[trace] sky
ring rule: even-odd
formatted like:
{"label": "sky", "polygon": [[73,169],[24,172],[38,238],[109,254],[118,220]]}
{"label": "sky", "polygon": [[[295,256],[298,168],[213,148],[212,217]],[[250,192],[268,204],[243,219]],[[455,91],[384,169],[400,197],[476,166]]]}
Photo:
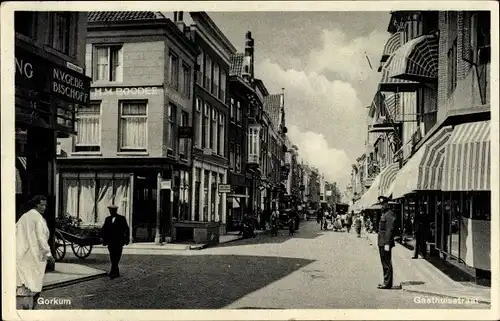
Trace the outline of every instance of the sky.
{"label": "sky", "polygon": [[[255,77],[263,80],[270,93],[278,93],[285,87],[285,110],[288,133],[292,141],[299,149],[299,157],[305,162],[319,169],[328,181],[335,181],[343,191],[349,180],[351,165],[365,150],[367,118],[367,107],[371,103],[381,76],[377,71],[383,48],[389,36],[387,29],[390,17],[389,12],[208,12],[210,16],[239,52],[244,52],[245,33],[250,30],[255,41]],[[369,69],[368,57],[374,70]]]}

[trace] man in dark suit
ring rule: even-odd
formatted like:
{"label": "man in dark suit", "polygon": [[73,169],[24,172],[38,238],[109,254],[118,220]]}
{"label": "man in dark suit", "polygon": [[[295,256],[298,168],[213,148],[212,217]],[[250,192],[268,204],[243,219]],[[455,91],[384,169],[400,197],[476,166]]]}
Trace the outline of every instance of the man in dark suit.
{"label": "man in dark suit", "polygon": [[388,289],[392,288],[393,284],[392,252],[392,249],[395,245],[394,241],[395,231],[395,225],[396,217],[389,205],[389,198],[382,196],[378,197],[379,203],[382,207],[382,214],[379,222],[378,237],[378,242],[379,252],[383,271],[384,283],[378,285],[378,289]]}
{"label": "man in dark suit", "polygon": [[101,230],[101,238],[103,245],[108,247],[111,264],[111,269],[108,275],[113,279],[120,276],[118,265],[122,254],[123,246],[129,244],[129,239],[130,233],[128,224],[124,216],[118,214],[118,206],[114,205],[110,205],[108,208],[110,216],[106,218],[103,226]]}
{"label": "man in dark suit", "polygon": [[418,259],[419,253],[425,260],[426,256],[426,239],[427,217],[425,212],[420,211],[415,215],[414,222],[414,234],[415,242],[414,255],[411,259]]}

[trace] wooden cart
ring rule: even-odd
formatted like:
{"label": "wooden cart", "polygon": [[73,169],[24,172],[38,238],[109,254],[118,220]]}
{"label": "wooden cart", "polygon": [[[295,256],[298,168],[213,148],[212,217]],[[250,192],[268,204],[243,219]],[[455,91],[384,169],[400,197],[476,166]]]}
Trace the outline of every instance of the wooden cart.
{"label": "wooden cart", "polygon": [[66,253],[66,246],[70,245],[72,250],[76,257],[83,259],[87,258],[91,254],[93,246],[101,244],[100,238],[96,236],[92,236],[84,237],[70,233],[64,230],[56,229],[55,236],[55,242],[56,250],[55,257],[56,261],[61,261],[64,257]]}

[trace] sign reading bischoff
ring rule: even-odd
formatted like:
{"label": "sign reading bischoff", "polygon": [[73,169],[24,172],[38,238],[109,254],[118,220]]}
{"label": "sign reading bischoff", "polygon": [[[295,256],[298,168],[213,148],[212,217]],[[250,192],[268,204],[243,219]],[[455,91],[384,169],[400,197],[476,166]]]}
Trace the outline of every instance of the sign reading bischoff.
{"label": "sign reading bischoff", "polygon": [[63,96],[67,100],[86,105],[89,103],[89,95],[88,91],[89,85],[89,79],[80,75],[74,75],[67,71],[61,69],[57,67],[52,68],[51,88],[53,93]]}
{"label": "sign reading bischoff", "polygon": [[124,88],[92,88],[92,92],[97,96],[117,95],[118,96],[143,96],[158,95],[160,87],[126,87]]}

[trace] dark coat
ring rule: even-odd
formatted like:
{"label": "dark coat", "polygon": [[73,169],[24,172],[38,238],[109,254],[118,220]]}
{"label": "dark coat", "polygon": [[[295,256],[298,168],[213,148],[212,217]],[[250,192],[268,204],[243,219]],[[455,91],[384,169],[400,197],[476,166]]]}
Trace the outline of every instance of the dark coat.
{"label": "dark coat", "polygon": [[120,215],[116,215],[115,221],[112,223],[112,216],[108,216],[105,220],[104,224],[101,230],[101,237],[103,240],[103,245],[118,246],[122,246],[129,243],[130,238],[130,234],[129,227],[126,220],[124,216]]}
{"label": "dark coat", "polygon": [[396,228],[395,230],[395,225],[396,217],[392,210],[389,209],[382,214],[379,222],[378,237],[378,247],[383,246],[388,244],[392,247],[396,246],[395,245],[394,240],[395,234]]}

